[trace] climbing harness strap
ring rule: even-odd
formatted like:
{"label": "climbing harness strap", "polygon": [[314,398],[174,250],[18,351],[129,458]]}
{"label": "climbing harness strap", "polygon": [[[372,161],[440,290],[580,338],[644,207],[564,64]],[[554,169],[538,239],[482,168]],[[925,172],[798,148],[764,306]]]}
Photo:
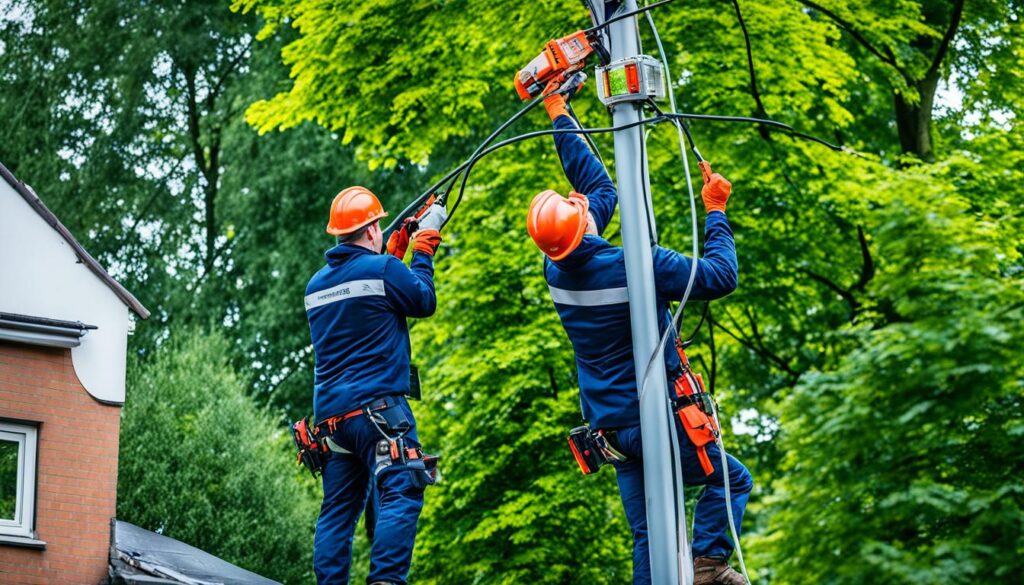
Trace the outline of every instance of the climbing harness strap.
{"label": "climbing harness strap", "polygon": [[[432,478],[436,482],[436,465],[437,457],[423,455],[419,448],[405,448],[404,434],[411,429],[412,424],[397,407],[402,403],[398,398],[390,396],[372,402],[357,409],[338,415],[326,418],[317,425],[310,424],[309,416],[304,418],[292,425],[292,437],[298,451],[297,464],[304,464],[314,477],[318,476],[332,453],[351,454],[351,452],[337,443],[332,437],[337,429],[346,421],[359,416],[366,416],[384,437],[385,449],[389,464],[396,462],[407,464],[411,461],[420,461],[410,467],[429,470]],[[380,471],[380,445],[378,444],[378,466],[375,466],[375,474]],[[393,437],[385,432],[385,428],[397,435]]]}
{"label": "climbing harness strap", "polygon": [[714,416],[714,407],[711,395],[705,391],[703,380],[700,374],[694,373],[685,354],[681,343],[677,342],[677,350],[680,360],[680,366],[674,380],[673,389],[673,408],[691,442],[694,444],[698,458],[706,475],[714,474],[714,468],[708,455],[706,446],[716,441],[719,435],[719,429]]}
{"label": "climbing harness strap", "polygon": [[587,475],[597,472],[603,465],[607,463],[628,461],[628,457],[622,453],[616,431],[599,429],[593,430],[588,425],[573,428],[568,437],[568,443],[573,455],[583,474]]}
{"label": "climbing harness strap", "polygon": [[326,434],[333,434],[340,424],[350,419],[363,414],[369,416],[374,412],[389,409],[399,404],[399,401],[394,397],[389,396],[370,403],[359,408],[343,414],[330,417],[323,420],[317,426],[321,431],[326,429]]}

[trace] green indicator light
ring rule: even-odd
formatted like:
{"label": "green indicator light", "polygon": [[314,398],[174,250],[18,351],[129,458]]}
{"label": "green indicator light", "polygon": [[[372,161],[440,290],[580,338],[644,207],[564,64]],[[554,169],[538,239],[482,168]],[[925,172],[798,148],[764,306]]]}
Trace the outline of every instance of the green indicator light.
{"label": "green indicator light", "polygon": [[625,68],[618,68],[618,69],[607,71],[610,94],[610,96],[616,96],[629,93],[628,88]]}

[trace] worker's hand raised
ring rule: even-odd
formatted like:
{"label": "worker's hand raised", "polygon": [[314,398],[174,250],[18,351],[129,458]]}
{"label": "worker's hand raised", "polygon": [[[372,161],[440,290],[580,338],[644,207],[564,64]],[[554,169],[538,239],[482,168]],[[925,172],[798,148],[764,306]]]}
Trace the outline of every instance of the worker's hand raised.
{"label": "worker's hand raised", "polygon": [[432,230],[439,231],[446,220],[448,216],[448,212],[444,206],[434,202],[418,220],[419,230]]}
{"label": "worker's hand raised", "polygon": [[414,252],[420,252],[432,256],[434,255],[442,240],[440,233],[434,229],[422,229],[413,234],[413,246]]}
{"label": "worker's hand raised", "polygon": [[545,95],[544,104],[550,118],[553,122],[559,116],[567,114],[566,105],[567,103],[585,83],[587,76],[585,72],[580,71],[563,79],[561,75],[550,82],[543,93]]}
{"label": "worker's hand raised", "polygon": [[400,228],[391,234],[387,242],[386,247],[387,253],[392,255],[400,259],[404,259],[406,253],[409,245],[409,233],[408,229],[409,225],[415,218],[406,218]]}
{"label": "worker's hand raised", "polygon": [[543,93],[546,97],[557,94],[562,95],[566,102],[570,101],[575,95],[584,85],[588,77],[584,71],[579,71],[567,76],[560,75],[554,78],[546,87]]}
{"label": "worker's hand raised", "polygon": [[701,192],[701,196],[707,213],[714,211],[720,211],[724,213],[726,209],[726,204],[731,192],[731,183],[719,173],[713,173],[709,162],[705,160],[699,163],[703,175],[704,183]]}

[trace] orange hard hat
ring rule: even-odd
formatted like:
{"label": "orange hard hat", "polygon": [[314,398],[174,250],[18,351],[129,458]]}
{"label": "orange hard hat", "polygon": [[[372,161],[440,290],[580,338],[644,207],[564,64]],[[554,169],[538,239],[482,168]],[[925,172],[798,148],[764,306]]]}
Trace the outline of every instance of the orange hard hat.
{"label": "orange hard hat", "polygon": [[337,236],[349,234],[387,215],[377,197],[365,187],[354,186],[343,190],[335,197],[331,205],[330,218],[326,230],[328,234]]}
{"label": "orange hard hat", "polygon": [[547,190],[536,195],[531,203],[527,219],[527,229],[531,237],[542,251],[554,261],[561,260],[571,253],[581,242],[587,225],[587,217],[589,209],[589,201],[586,196],[572,191],[567,199],[552,190]]}

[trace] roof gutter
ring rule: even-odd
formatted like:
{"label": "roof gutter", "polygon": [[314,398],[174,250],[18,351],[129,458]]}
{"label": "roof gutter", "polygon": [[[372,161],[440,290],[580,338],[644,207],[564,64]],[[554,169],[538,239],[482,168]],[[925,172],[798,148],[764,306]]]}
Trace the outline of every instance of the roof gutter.
{"label": "roof gutter", "polygon": [[8,341],[16,343],[49,347],[66,348],[78,347],[81,343],[81,338],[90,330],[98,329],[95,325],[88,325],[80,322],[64,321],[6,313],[0,313],[0,341]]}

